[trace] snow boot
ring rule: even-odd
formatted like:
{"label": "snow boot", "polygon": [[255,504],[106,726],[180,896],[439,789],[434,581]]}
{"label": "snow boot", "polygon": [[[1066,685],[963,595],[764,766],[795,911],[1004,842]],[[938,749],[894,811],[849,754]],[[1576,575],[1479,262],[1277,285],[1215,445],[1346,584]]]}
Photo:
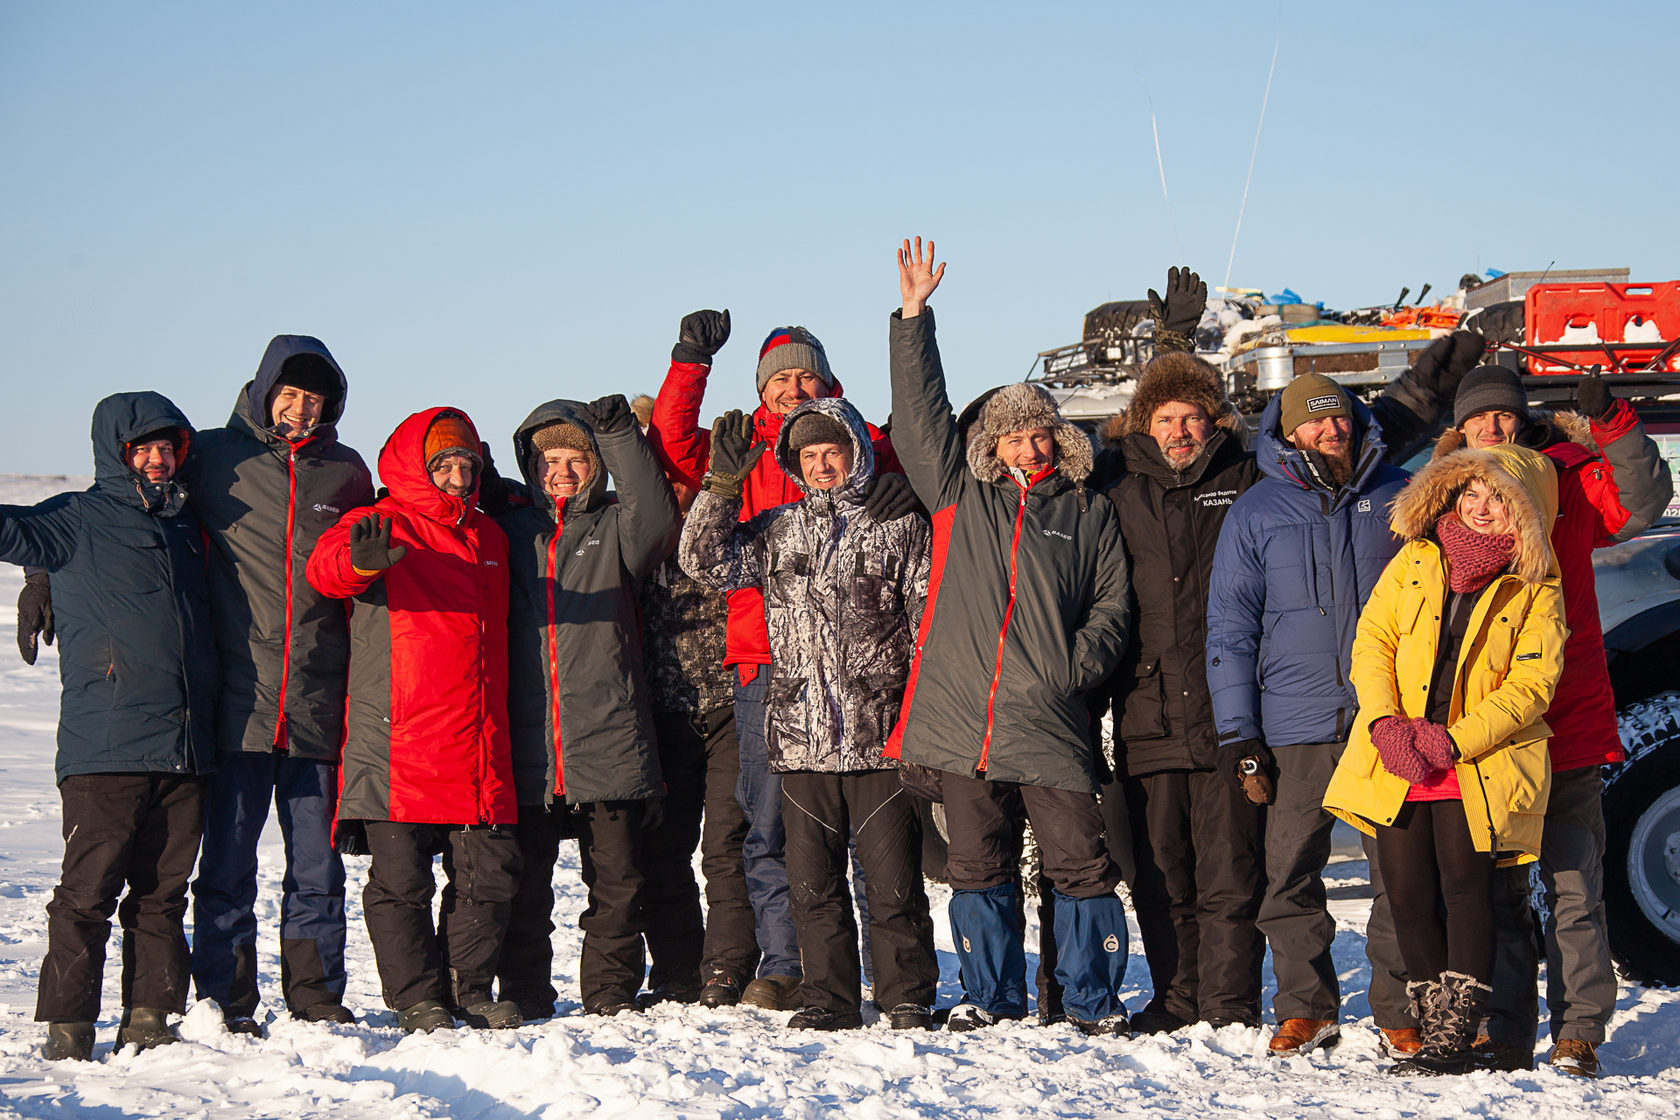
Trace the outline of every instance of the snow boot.
{"label": "snow boot", "polygon": [[120,1023],[117,1038],[117,1048],[132,1044],[142,1051],[179,1042],[179,1038],[167,1024],[167,1012],[161,1009],[145,1008],[131,1008],[125,1010]]}
{"label": "snow boot", "polygon": [[261,1039],[266,1038],[264,1027],[251,1016],[232,1015],[224,1018],[224,1027],[230,1035],[238,1035]]}
{"label": "snow boot", "polygon": [[69,1060],[92,1061],[95,1038],[95,1023],[83,1021],[52,1021],[47,1026],[47,1039],[42,1051],[44,1058],[50,1061]]}
{"label": "snow boot", "polygon": [[709,1008],[730,1007],[737,1005],[741,1001],[743,982],[740,977],[731,973],[719,971],[708,975],[702,983],[697,1003]]}
{"label": "snow boot", "polygon": [[439,1000],[423,1000],[406,1008],[398,1009],[398,1024],[407,1033],[429,1033],[434,1031],[452,1029],[454,1025],[454,1020],[447,1007]]}
{"label": "snow boot", "polygon": [[793,1015],[788,1023],[789,1028],[799,1030],[805,1029],[827,1031],[857,1029],[862,1026],[861,1014],[856,1010],[848,1010],[814,1007],[808,1007]]}
{"label": "snow boot", "polygon": [[[1006,883],[989,889],[954,891],[948,909],[959,962],[961,979],[968,1002],[985,1011],[988,1021],[1024,1018],[1026,1011],[1025,959],[1015,883]],[[956,1014],[953,1010],[950,1029],[963,1029],[955,1026]]]}
{"label": "snow boot", "polygon": [[930,1009],[925,1005],[910,1003],[901,1003],[893,1006],[887,1014],[890,1027],[895,1030],[933,1029],[934,1023]]}
{"label": "snow boot", "polygon": [[522,1025],[523,1021],[517,1003],[507,1000],[500,1001],[482,1000],[457,1009],[456,1016],[467,1026],[474,1029],[513,1029]]}
{"label": "snow boot", "polygon": [[341,1003],[322,1003],[291,1012],[294,1018],[308,1023],[331,1023],[345,1025],[354,1025],[357,1021],[355,1015]]}
{"label": "snow boot", "polygon": [[1472,1046],[1483,1005],[1491,990],[1488,985],[1466,974],[1447,971],[1436,981],[1414,982],[1407,985],[1408,996],[1418,1010],[1422,1045],[1417,1053],[1391,1067],[1390,1073],[1429,1076],[1466,1074],[1475,1068]]}
{"label": "snow boot", "polygon": [[[1124,908],[1118,897],[1111,893],[1093,898],[1077,898],[1054,891],[1054,919],[1057,954],[1055,975],[1063,990],[1063,1002],[1069,1020],[1079,1024],[1104,1024],[1127,1014],[1119,995],[1126,972],[1128,937]],[[1108,1029],[1101,1033],[1119,1033]]]}

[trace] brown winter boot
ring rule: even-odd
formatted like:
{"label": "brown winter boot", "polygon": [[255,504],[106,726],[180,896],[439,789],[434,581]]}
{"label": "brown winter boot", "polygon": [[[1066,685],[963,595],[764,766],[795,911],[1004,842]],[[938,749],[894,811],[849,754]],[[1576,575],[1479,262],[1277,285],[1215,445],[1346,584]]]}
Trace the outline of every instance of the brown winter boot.
{"label": "brown winter boot", "polygon": [[51,1021],[47,1028],[47,1040],[43,1047],[43,1057],[48,1061],[71,1060],[88,1061],[92,1059],[95,1037],[95,1024],[90,1021]]}
{"label": "brown winter boot", "polygon": [[1338,1020],[1315,1020],[1300,1018],[1289,1018],[1280,1023],[1277,1032],[1268,1044],[1268,1053],[1273,1056],[1287,1056],[1307,1052],[1320,1047],[1329,1048],[1340,1043]]}

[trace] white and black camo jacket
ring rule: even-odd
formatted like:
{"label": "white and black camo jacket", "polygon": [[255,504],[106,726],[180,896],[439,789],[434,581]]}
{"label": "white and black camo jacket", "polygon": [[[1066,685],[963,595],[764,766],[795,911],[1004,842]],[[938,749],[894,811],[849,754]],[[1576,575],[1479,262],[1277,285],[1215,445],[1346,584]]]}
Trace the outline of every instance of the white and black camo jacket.
{"label": "white and black camo jacket", "polygon": [[930,568],[931,528],[926,520],[915,513],[882,524],[865,514],[862,503],[875,473],[873,450],[863,418],[843,398],[808,400],[786,418],[774,451],[790,479],[801,480],[798,458],[787,446],[794,420],[805,411],[819,410],[844,424],[852,439],[853,472],[841,486],[826,492],[803,486],[805,499],[765,511],[745,522],[739,521],[740,500],[701,492],[686,520],[677,556],[685,573],[724,591],[756,586],[763,589],[772,662],[768,684],[766,737],[772,771],[849,772],[896,768],[881,752],[897,720],[926,597]]}

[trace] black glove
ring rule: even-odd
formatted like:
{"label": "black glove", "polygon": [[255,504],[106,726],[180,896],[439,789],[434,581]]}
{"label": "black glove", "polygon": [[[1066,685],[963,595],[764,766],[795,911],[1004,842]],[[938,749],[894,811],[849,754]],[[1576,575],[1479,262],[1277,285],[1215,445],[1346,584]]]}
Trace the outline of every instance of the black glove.
{"label": "black glove", "polygon": [[763,442],[753,443],[752,419],[738,410],[730,410],[714,422],[711,435],[709,469],[702,483],[703,489],[730,498],[740,498],[744,480],[766,448]]}
{"label": "black glove", "polygon": [[658,794],[643,801],[642,806],[641,826],[644,834],[659,830],[665,822],[666,814],[666,797]]}
{"label": "black glove", "polygon": [[902,474],[889,473],[875,477],[864,503],[865,514],[878,523],[884,524],[912,513],[925,513],[908,479]]}
{"label": "black glove", "polygon": [[1464,375],[1481,363],[1487,347],[1485,338],[1477,332],[1465,330],[1437,339],[1418,356],[1412,368],[1419,383],[1447,405],[1448,410]]}
{"label": "black glove", "polygon": [[730,312],[726,309],[721,312],[709,309],[694,312],[682,317],[679,329],[679,341],[672,349],[672,361],[710,365],[714,355],[722,348],[729,338],[731,327]]}
{"label": "black glove", "polygon": [[349,537],[352,566],[362,573],[382,572],[401,560],[409,550],[403,545],[391,546],[393,523],[390,518],[382,518],[375,512],[371,512],[351,527]]}
{"label": "black glove", "polygon": [[50,645],[55,640],[55,624],[51,601],[49,577],[45,571],[31,571],[26,574],[24,587],[18,599],[18,619],[17,638],[21,657],[26,664],[35,665],[38,653],[37,636]]}
{"label": "black glove", "polygon": [[1602,366],[1594,365],[1588,374],[1577,383],[1574,399],[1575,410],[1590,420],[1604,420],[1614,406],[1616,399],[1602,379]]}
{"label": "black glove", "polygon": [[1186,268],[1173,267],[1169,269],[1165,300],[1153,288],[1147,293],[1157,333],[1164,331],[1188,338],[1199,323],[1206,305],[1207,286],[1196,273]]}
{"label": "black glove", "polygon": [[624,394],[610,394],[599,398],[585,406],[584,411],[591,426],[597,435],[605,435],[627,430],[636,423],[635,416]]}
{"label": "black glove", "polygon": [[501,477],[495,467],[489,442],[481,442],[481,453],[482,463],[478,489],[478,499],[480,507],[486,512],[496,515],[506,512],[508,507],[509,491],[506,480]]}

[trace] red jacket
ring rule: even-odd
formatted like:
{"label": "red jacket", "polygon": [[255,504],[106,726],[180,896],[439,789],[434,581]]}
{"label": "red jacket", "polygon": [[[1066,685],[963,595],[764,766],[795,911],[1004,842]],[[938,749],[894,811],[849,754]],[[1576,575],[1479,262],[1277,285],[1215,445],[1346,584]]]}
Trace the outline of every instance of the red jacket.
{"label": "red jacket", "polygon": [[[441,412],[467,417],[457,409],[433,408],[409,417],[391,435],[379,457],[379,475],[391,493],[371,506],[351,510],[321,536],[307,563],[307,579],[321,594],[352,600],[346,740],[342,757],[338,819],[448,824],[515,824],[517,812],[507,720],[509,571],[507,538],[500,527],[471,500],[450,497],[432,483],[423,458],[424,434]],[[408,553],[382,574],[361,574],[350,564],[349,531],[371,510],[393,521],[392,543],[407,546]]]}
{"label": "red jacket", "polygon": [[[671,480],[698,490],[708,465],[710,432],[700,426],[700,414],[710,365],[673,361],[657,397],[647,436]],[[803,491],[778,465],[773,450],[784,417],[761,404],[752,412],[756,442],[767,446],[745,481],[740,520],[745,522],[762,511],[803,499]],[[765,665],[771,662],[762,595],[757,587],[730,592],[725,664],[739,667]],[[888,438],[872,425],[867,425],[875,453],[876,473],[903,473]],[[843,396],[843,387],[836,377],[831,396]],[[740,669],[742,680],[751,680],[757,670]]]}
{"label": "red jacket", "polygon": [[[1559,475],[1559,512],[1550,536],[1561,574],[1566,623],[1571,631],[1564,649],[1564,668],[1545,720],[1553,731],[1549,746],[1554,772],[1618,762],[1624,758],[1604,645],[1592,558],[1593,550],[1614,544],[1630,516],[1610,466],[1602,454],[1581,444],[1588,434],[1572,423],[1559,427],[1562,438],[1541,449],[1553,460]],[[1636,413],[1623,401],[1601,422],[1592,422],[1590,438],[1600,448],[1633,434],[1639,426]]]}

